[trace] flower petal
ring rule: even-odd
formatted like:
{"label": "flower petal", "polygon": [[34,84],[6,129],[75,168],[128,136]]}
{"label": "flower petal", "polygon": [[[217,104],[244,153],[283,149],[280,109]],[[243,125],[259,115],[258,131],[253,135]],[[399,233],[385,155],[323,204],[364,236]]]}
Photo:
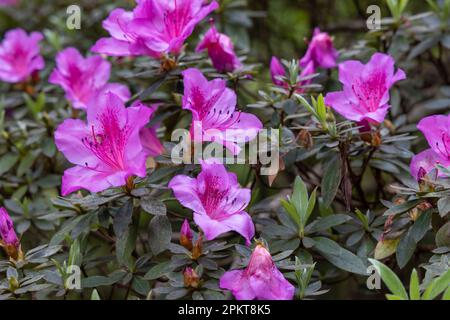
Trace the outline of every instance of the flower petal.
{"label": "flower petal", "polygon": [[220,279],[220,288],[230,290],[237,300],[252,300],[256,298],[256,297],[248,281],[244,275],[245,270],[230,270],[232,271],[225,272]]}
{"label": "flower petal", "polygon": [[62,196],[66,196],[71,193],[81,189],[85,189],[91,192],[99,192],[108,189],[111,185],[106,179],[109,173],[97,171],[92,169],[80,166],[76,166],[66,170],[63,175],[62,180],[61,192]]}
{"label": "flower petal", "polygon": [[196,212],[203,213],[205,212],[197,191],[197,180],[193,178],[189,177],[185,175],[178,175],[171,179],[168,186],[172,189],[174,194],[177,199],[183,206],[188,208]]}
{"label": "flower petal", "polygon": [[59,125],[55,132],[55,143],[57,147],[71,163],[83,166],[95,167],[99,164],[99,160],[85,144],[82,140],[89,135],[89,131],[85,123],[80,120],[70,119],[66,119],[63,123]]}

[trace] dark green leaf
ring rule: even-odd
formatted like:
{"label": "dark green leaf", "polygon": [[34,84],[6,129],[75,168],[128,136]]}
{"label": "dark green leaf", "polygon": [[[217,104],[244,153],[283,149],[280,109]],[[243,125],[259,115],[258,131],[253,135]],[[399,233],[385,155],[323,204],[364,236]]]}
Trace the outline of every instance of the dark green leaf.
{"label": "dark green leaf", "polygon": [[115,234],[118,238],[122,237],[125,232],[130,224],[132,220],[133,209],[133,205],[132,200],[129,200],[118,210],[114,216],[113,228]]}
{"label": "dark green leaf", "polygon": [[172,234],[172,230],[171,225],[169,219],[165,216],[154,216],[149,225],[148,238],[149,244],[152,251],[155,255],[157,255],[162,252],[168,248],[171,241]]}
{"label": "dark green leaf", "polygon": [[336,156],[328,162],[325,168],[324,173],[323,180],[322,178],[321,192],[323,200],[325,206],[330,206],[334,199],[339,188],[341,181],[342,176],[341,175],[341,162],[340,157]]}
{"label": "dark green leaf", "polygon": [[140,199],[140,204],[142,208],[144,211],[153,215],[166,215],[166,207],[163,202],[150,196],[145,196]]}
{"label": "dark green leaf", "polygon": [[314,238],[315,243],[314,248],[318,251],[331,263],[339,268],[344,270],[350,272],[363,275],[367,275],[367,269],[365,264],[362,259],[351,252],[341,247],[334,241],[327,238],[321,237]]}

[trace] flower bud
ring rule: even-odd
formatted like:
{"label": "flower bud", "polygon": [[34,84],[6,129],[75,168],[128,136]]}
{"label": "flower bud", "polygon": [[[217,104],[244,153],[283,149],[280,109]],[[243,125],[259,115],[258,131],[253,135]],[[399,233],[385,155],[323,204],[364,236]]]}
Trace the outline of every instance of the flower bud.
{"label": "flower bud", "polygon": [[20,246],[20,242],[14,229],[13,223],[6,209],[2,207],[0,210],[0,246],[2,246],[10,258],[14,260],[18,260],[22,258],[23,255]]}
{"label": "flower bud", "polygon": [[231,291],[237,300],[251,300],[255,299],[270,300],[292,300],[295,292],[295,287],[287,281],[283,274],[276,267],[269,252],[262,244],[258,244],[252,254],[250,260],[246,269],[242,270],[234,270],[226,272],[220,279],[220,287]]}
{"label": "flower bud", "polygon": [[202,254],[202,245],[203,237],[201,234],[195,243],[192,250],[192,259],[195,260],[199,258]]}
{"label": "flower bud", "polygon": [[192,268],[191,267],[187,267],[183,272],[184,282],[185,287],[190,288],[198,288],[200,284],[200,278],[196,271]]}
{"label": "flower bud", "polygon": [[192,238],[193,238],[191,229],[190,228],[189,223],[187,219],[185,219],[182,225],[180,233],[180,244],[184,247],[189,250],[192,250],[193,247],[192,242]]}
{"label": "flower bud", "polygon": [[306,129],[302,129],[298,135],[297,138],[299,143],[302,147],[306,149],[310,149],[313,145],[313,141],[311,133],[307,130]]}

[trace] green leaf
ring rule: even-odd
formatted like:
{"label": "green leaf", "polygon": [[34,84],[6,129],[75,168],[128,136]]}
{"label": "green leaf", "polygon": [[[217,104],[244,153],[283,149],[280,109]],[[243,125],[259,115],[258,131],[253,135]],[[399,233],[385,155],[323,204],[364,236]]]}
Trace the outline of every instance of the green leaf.
{"label": "green leaf", "polygon": [[401,240],[398,247],[396,256],[399,267],[402,268],[406,265],[413,255],[416,248],[418,242],[425,236],[427,232],[430,228],[431,220],[431,211],[427,211],[422,213],[407,233]]}
{"label": "green leaf", "polygon": [[402,239],[401,239],[399,244],[397,248],[396,256],[397,262],[400,268],[402,269],[408,262],[411,258],[416,248],[417,244],[415,240],[413,234],[410,229]]}
{"label": "green leaf", "polygon": [[169,247],[171,240],[172,234],[172,230],[171,225],[169,219],[165,216],[154,216],[152,220],[151,220],[149,224],[148,239],[151,250],[154,255],[157,255],[165,250]]}
{"label": "green leaf", "polygon": [[450,269],[443,274],[431,282],[425,291],[423,295],[423,299],[426,300],[432,300],[442,293],[447,290],[450,285]]}
{"label": "green leaf", "polygon": [[148,281],[147,281],[141,277],[137,276],[135,276],[132,281],[132,286],[133,290],[144,296],[147,296],[150,290],[151,289],[149,284]]}
{"label": "green leaf", "polygon": [[102,286],[110,286],[116,283],[122,279],[126,274],[126,273],[122,271],[117,271],[119,272],[114,272],[107,276],[93,276],[85,278],[84,277],[81,281],[82,288],[92,288]]}
{"label": "green leaf", "polygon": [[90,300],[101,300],[98,292],[96,289],[93,289],[92,293],[91,294]]}
{"label": "green leaf", "polygon": [[362,259],[351,252],[341,247],[335,242],[327,238],[321,237],[313,238],[315,242],[314,247],[319,252],[331,263],[337,267],[346,271],[354,273],[363,275],[367,275],[367,269],[365,264]]}
{"label": "green leaf", "polygon": [[415,207],[423,201],[424,200],[418,199],[414,200],[411,200],[401,204],[392,206],[392,207],[387,210],[384,214],[385,216],[394,215],[400,214],[406,212]]}
{"label": "green leaf", "polygon": [[418,243],[426,234],[431,227],[431,220],[432,216],[431,211],[424,211],[414,223],[411,229],[411,232],[413,236],[416,243]]}
{"label": "green leaf", "polygon": [[2,175],[6,172],[10,170],[17,162],[19,158],[19,156],[15,154],[9,153],[6,154],[0,158],[0,175]]}
{"label": "green leaf", "polygon": [[116,237],[120,238],[125,232],[128,228],[132,220],[133,206],[132,200],[128,200],[116,213],[114,216],[113,223],[113,227]]}
{"label": "green leaf", "polygon": [[72,244],[70,248],[69,255],[68,264],[69,266],[74,265],[80,266],[82,262],[82,258],[80,246],[80,240],[78,239],[76,239]]}
{"label": "green leaf", "polygon": [[450,301],[450,285],[446,291],[445,291],[443,295],[442,300],[449,301]]}
{"label": "green leaf", "polygon": [[387,301],[388,300],[394,301],[397,300],[405,300],[405,299],[399,296],[390,294],[386,294]]}
{"label": "green leaf", "polygon": [[330,228],[340,225],[352,219],[351,218],[351,217],[347,215],[343,214],[332,214],[334,215],[327,216],[318,220],[311,224],[311,228],[308,230],[307,228],[307,233],[312,233],[329,229]]}
{"label": "green leaf", "polygon": [[171,263],[170,261],[165,261],[154,266],[144,275],[144,279],[147,280],[152,280],[157,279],[169,272],[171,272],[171,270],[169,267]]}
{"label": "green leaf", "polygon": [[305,225],[307,223],[314,209],[316,203],[316,199],[317,187],[311,194],[311,195],[308,201],[308,205],[307,207],[306,214],[303,220]]}
{"label": "green leaf", "polygon": [[145,196],[140,199],[140,204],[142,209],[146,212],[153,215],[162,215],[162,216],[166,215],[167,209],[166,211],[166,207],[163,202],[150,196]]}
{"label": "green leaf", "polygon": [[369,260],[375,268],[385,284],[388,288],[394,295],[399,297],[404,300],[408,300],[408,296],[406,291],[403,285],[397,275],[388,267],[382,263],[378,261],[373,259],[369,259]]}
{"label": "green leaf", "polygon": [[295,178],[294,189],[292,197],[292,202],[300,216],[301,223],[304,225],[305,223],[305,219],[304,219],[307,214],[308,204],[308,193],[307,188],[302,179],[298,176]]}
{"label": "green leaf", "polygon": [[435,240],[438,247],[450,247],[450,221],[449,221],[440,228],[436,234]]}
{"label": "green leaf", "polygon": [[116,238],[116,254],[117,260],[121,266],[126,266],[130,270],[134,270],[134,259],[132,255],[136,245],[137,231],[137,226],[133,224],[121,235],[123,236]]}
{"label": "green leaf", "polygon": [[336,195],[340,185],[342,177],[341,172],[341,161],[339,156],[334,156],[328,163],[325,167],[321,187],[321,192],[323,200],[325,206],[330,206],[334,199]]}
{"label": "green leaf", "polygon": [[379,241],[375,249],[374,255],[375,259],[380,260],[384,259],[390,256],[396,252],[400,240],[401,239],[398,238],[394,239],[384,239],[383,241]]}
{"label": "green leaf", "polygon": [[450,197],[442,197],[444,198],[440,198],[437,203],[439,213],[441,217],[445,217],[450,211]]}
{"label": "green leaf", "polygon": [[410,285],[409,291],[410,299],[413,300],[420,300],[420,295],[419,280],[418,275],[416,269],[413,269],[412,274],[411,272]]}
{"label": "green leaf", "polygon": [[369,222],[367,216],[362,213],[359,209],[356,209],[355,211],[355,215],[356,213],[358,219],[360,220],[363,225],[364,229],[368,231],[369,229]]}
{"label": "green leaf", "polygon": [[33,153],[29,152],[21,160],[17,169],[17,176],[21,177],[23,175],[32,167],[36,158],[36,157]]}
{"label": "green leaf", "polygon": [[166,297],[167,300],[173,300],[180,299],[187,295],[189,292],[188,290],[184,288],[179,288],[181,289],[176,289],[170,292]]}
{"label": "green leaf", "polygon": [[409,54],[407,58],[409,61],[414,59],[434,47],[439,43],[441,37],[439,33],[438,34],[427,37],[421,42],[412,49]]}
{"label": "green leaf", "polygon": [[282,201],[280,201],[283,207],[288,214],[291,219],[299,226],[301,225],[300,217],[295,207],[289,202],[283,199],[280,200]]}
{"label": "green leaf", "polygon": [[168,76],[169,76],[170,72],[166,72],[159,78],[154,81],[149,87],[139,94],[139,99],[141,100],[145,100],[151,98],[151,97],[156,90],[164,83]]}
{"label": "green leaf", "polygon": [[42,151],[44,155],[50,158],[54,156],[56,152],[56,146],[53,138],[48,137],[43,141],[42,146]]}

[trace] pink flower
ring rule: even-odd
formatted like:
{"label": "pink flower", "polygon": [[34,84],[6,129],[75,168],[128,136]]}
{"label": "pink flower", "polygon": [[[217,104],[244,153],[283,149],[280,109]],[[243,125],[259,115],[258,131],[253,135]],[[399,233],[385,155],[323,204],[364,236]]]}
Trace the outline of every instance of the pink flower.
{"label": "pink flower", "polygon": [[[278,77],[287,77],[286,71],[284,67],[280,61],[277,57],[273,56],[271,60],[270,69],[272,81],[275,85],[285,88],[289,88],[289,84]],[[301,79],[308,76],[314,74],[315,70],[314,69],[312,61],[304,68],[299,76]],[[310,80],[301,81],[297,84],[296,93],[303,93],[306,91],[301,87],[312,83],[312,79],[308,79]]]}
{"label": "pink flower", "polygon": [[382,123],[390,107],[389,102],[390,97],[389,90],[396,82],[406,78],[404,71],[400,69],[395,73],[394,60],[391,56],[385,54],[377,53],[372,56],[369,62],[365,65],[358,61],[348,61],[339,65],[339,78],[344,87],[342,92],[338,92],[328,93],[325,99],[325,103],[347,119],[359,122],[366,120],[373,123]]}
{"label": "pink flower", "polygon": [[134,176],[145,177],[146,173],[146,161],[148,154],[144,149],[140,137],[140,131],[147,124],[152,113],[151,109],[143,105],[125,108],[123,101],[112,93],[108,92],[101,95],[98,100],[87,108],[87,123],[80,120],[70,119],[65,120],[57,129],[55,133],[55,142],[58,148],[75,167],[65,170],[62,180],[62,196],[83,188],[93,192],[98,192],[111,187],[117,187],[125,185],[128,177]]}
{"label": "pink flower", "polygon": [[305,55],[300,62],[300,67],[305,68],[311,61],[313,64],[313,69],[319,67],[327,69],[336,67],[336,61],[338,56],[338,52],[334,47],[332,38],[326,33],[321,32],[319,28],[316,28],[311,42]]}
{"label": "pink flower", "polygon": [[[148,125],[140,130],[140,137],[144,151],[149,157],[155,157],[159,155],[163,152],[164,148],[159,139],[156,131],[159,125],[160,124],[155,124],[151,125]],[[150,115],[150,119],[152,119],[154,113],[158,108],[160,104],[153,104],[149,106],[145,104],[138,100],[137,100],[130,106],[135,108],[146,107],[151,111]],[[125,101],[130,99],[128,97]]]}
{"label": "pink flower", "polygon": [[204,6],[204,0],[140,0],[133,12],[128,12],[122,9],[117,9],[113,10],[108,18],[103,22],[103,26],[110,34],[111,38],[103,38],[98,41],[91,50],[95,52],[116,56],[143,55],[151,56],[156,58],[168,53],[177,54],[179,53],[185,41],[192,33],[196,25],[211,12],[219,7],[216,1]]}
{"label": "pink flower", "polygon": [[214,67],[220,72],[232,72],[242,67],[242,64],[239,59],[235,53],[233,44],[230,38],[226,35],[218,32],[214,24],[213,23],[211,27],[197,47],[195,51],[199,52],[204,50],[208,50],[209,57],[211,58]]}
{"label": "pink flower", "polygon": [[248,244],[254,235],[254,225],[251,218],[248,213],[244,211],[249,203],[251,195],[250,189],[245,189],[241,188],[234,173],[228,173],[222,164],[213,163],[215,161],[211,159],[206,161],[201,162],[202,171],[195,179],[184,175],[177,175],[170,181],[169,186],[180,203],[194,212],[194,221],[204,232],[206,239],[212,240],[220,235],[230,231],[235,231],[243,236]]}
{"label": "pink flower", "polygon": [[0,45],[0,80],[11,83],[24,82],[35,72],[43,69],[45,65],[44,60],[40,54],[39,42],[44,38],[40,32],[33,32],[29,35],[22,29],[14,29],[7,32],[3,41]]}
{"label": "pink flower", "polygon": [[1,240],[5,246],[10,246],[18,248],[19,246],[19,240],[14,229],[13,223],[8,213],[5,208],[1,207],[0,210],[0,234]]}
{"label": "pink flower", "polygon": [[183,72],[184,82],[184,95],[182,101],[183,108],[191,111],[193,116],[191,130],[194,141],[214,141],[222,144],[226,147],[234,154],[239,154],[241,149],[237,143],[242,143],[254,139],[262,128],[262,122],[253,114],[236,111],[236,96],[235,92],[226,87],[226,82],[221,79],[216,79],[209,82],[198,69],[191,68]]}
{"label": "pink flower", "polygon": [[72,104],[75,109],[86,109],[89,102],[99,94],[102,90],[113,92],[125,101],[129,99],[130,93],[127,87],[123,85],[115,83],[107,83],[109,79],[111,67],[110,63],[99,56],[92,56],[84,59],[77,49],[73,48],[68,48],[58,53],[56,60],[57,68],[50,74],[49,83],[60,85],[66,91],[66,97]]}
{"label": "pink flower", "polygon": [[18,4],[19,0],[0,0],[0,7],[5,6],[14,6]]}
{"label": "pink flower", "polygon": [[[410,167],[411,174],[418,180],[422,178],[439,164],[445,167],[450,167],[450,116],[437,115],[423,118],[419,123],[417,127],[425,136],[431,148],[420,153],[413,157]],[[439,172],[437,176],[443,176]]]}
{"label": "pink flower", "polygon": [[262,300],[292,300],[295,292],[294,286],[288,282],[280,271],[278,270],[273,261],[270,254],[265,247],[261,245],[257,245],[251,257],[247,268],[243,270],[234,270],[226,272],[220,279],[220,288],[230,290],[237,300],[251,300],[255,299]]}

